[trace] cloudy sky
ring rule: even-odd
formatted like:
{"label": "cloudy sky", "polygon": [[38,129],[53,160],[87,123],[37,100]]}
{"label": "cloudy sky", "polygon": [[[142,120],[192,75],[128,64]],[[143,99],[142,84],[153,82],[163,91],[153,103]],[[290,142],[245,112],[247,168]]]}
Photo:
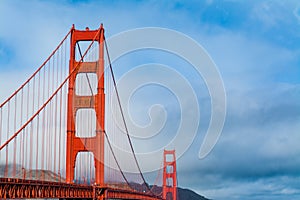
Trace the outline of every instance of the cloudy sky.
{"label": "cloudy sky", "polygon": [[[139,73],[135,80],[154,77],[155,84],[145,86],[134,93],[127,107],[131,113],[131,119],[135,124],[129,127],[136,131],[133,126],[145,128],[145,132],[153,131],[160,132],[156,138],[142,139],[141,143],[134,139],[137,152],[142,153],[160,148],[171,140],[179,126],[181,108],[191,112],[197,110],[192,104],[191,98],[195,96],[202,116],[194,139],[191,135],[192,144],[178,159],[178,180],[179,186],[192,189],[209,198],[221,200],[230,199],[273,199],[300,199],[300,100],[300,3],[296,0],[278,1],[240,1],[232,0],[216,1],[212,0],[187,2],[181,1],[106,1],[86,0],[36,1],[0,1],[0,98],[1,102],[6,98],[31,75],[34,70],[44,61],[68,31],[73,23],[79,30],[88,26],[92,29],[98,28],[100,23],[104,24],[107,38],[127,30],[146,27],[160,27],[174,30],[186,35],[202,46],[210,56],[216,65],[224,84],[227,101],[227,110],[225,124],[219,140],[211,152],[203,158],[199,158],[199,150],[209,125],[211,114],[210,96],[203,78],[184,60],[166,52],[146,50],[132,53],[117,60],[114,65],[118,81],[126,80],[125,75]],[[174,89],[157,84],[160,76],[174,87],[186,91],[183,86],[169,76],[170,71],[175,72],[188,81],[193,93],[178,99],[182,93],[177,94]],[[144,66],[151,63],[149,69],[142,67],[130,74],[137,66]],[[168,75],[164,74],[163,68],[169,70]],[[154,125],[147,128],[148,123]],[[155,130],[155,126],[163,128]]]}

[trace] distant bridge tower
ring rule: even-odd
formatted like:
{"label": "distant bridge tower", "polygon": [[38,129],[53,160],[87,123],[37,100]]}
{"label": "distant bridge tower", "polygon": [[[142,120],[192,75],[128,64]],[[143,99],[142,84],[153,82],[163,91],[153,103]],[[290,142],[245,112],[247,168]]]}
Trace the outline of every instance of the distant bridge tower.
{"label": "distant bridge tower", "polygon": [[164,158],[163,177],[163,199],[170,200],[176,200],[177,198],[177,184],[176,165],[176,161],[175,150],[164,150]]}
{"label": "distant bridge tower", "polygon": [[[74,180],[74,173],[77,154],[80,152],[92,152],[94,156],[95,172],[95,184],[100,185],[104,184],[104,125],[105,105],[104,82],[104,29],[102,25],[96,30],[89,30],[87,27],[86,30],[76,30],[73,24],[71,32],[70,59],[69,68],[70,74],[79,64],[79,67],[71,76],[69,80],[67,116],[67,140],[66,163],[66,182],[71,184]],[[76,136],[75,124],[76,120],[76,112],[80,109],[85,109],[94,109],[96,116],[96,133],[94,137],[87,137],[85,138]],[[98,81],[97,90],[97,94],[93,94],[93,96],[80,96],[75,93],[76,81],[76,76],[80,73],[96,73]],[[86,62],[75,59],[76,55],[75,51],[77,43],[80,41],[94,41],[94,43],[98,43],[99,49],[99,57],[97,61],[93,62]]]}

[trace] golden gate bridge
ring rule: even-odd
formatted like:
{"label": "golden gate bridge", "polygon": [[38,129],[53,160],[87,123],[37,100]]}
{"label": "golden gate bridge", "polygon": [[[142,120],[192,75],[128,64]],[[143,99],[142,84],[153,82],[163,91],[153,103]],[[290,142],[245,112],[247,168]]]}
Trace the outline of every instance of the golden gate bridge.
{"label": "golden gate bridge", "polygon": [[81,199],[143,199],[147,200],[166,199],[177,199],[177,183],[175,150],[164,150],[163,157],[163,168],[159,171],[155,182],[151,187],[146,181],[137,159],[126,123],[111,62],[102,23],[98,30],[77,30],[74,25],[52,53],[40,67],[6,100],[0,106],[0,198],[9,199],[38,198]]}

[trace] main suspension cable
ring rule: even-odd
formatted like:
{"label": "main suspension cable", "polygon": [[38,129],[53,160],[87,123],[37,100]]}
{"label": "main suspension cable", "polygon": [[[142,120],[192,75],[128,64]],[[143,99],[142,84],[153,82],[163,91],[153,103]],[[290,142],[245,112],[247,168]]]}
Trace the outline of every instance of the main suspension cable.
{"label": "main suspension cable", "polygon": [[118,161],[117,160],[116,156],[114,152],[110,141],[105,131],[104,132],[105,136],[110,149],[113,157],[119,170],[120,170],[120,172],[125,181],[131,189],[133,189],[130,185],[130,184],[124,173],[121,168]]}
{"label": "main suspension cable", "polygon": [[0,108],[1,108],[17,94],[21,90],[32,80],[39,71],[41,71],[41,70],[57,51],[62,45],[71,33],[72,28],[65,36],[63,39],[56,48],[44,62],[28,79],[10,96],[1,104],[0,103]]}
{"label": "main suspension cable", "polygon": [[109,64],[110,71],[112,76],[113,83],[117,98],[119,107],[121,114],[122,120],[124,124],[124,126],[126,133],[130,146],[136,164],[140,175],[148,190],[153,194],[150,187],[148,185],[145,179],[138,163],[137,159],[133,146],[129,133],[122,107],[119,94],[117,87],[117,86],[114,74],[112,67],[112,65],[108,49],[107,43],[104,37],[104,42],[106,50],[108,60]]}
{"label": "main suspension cable", "polygon": [[[20,132],[30,123],[32,122],[32,121],[49,103],[56,95],[59,92],[69,79],[75,72],[79,68],[79,64],[78,62],[74,68],[65,79],[54,92],[47,100],[33,115],[28,121],[23,124],[19,130],[14,133],[9,139],[0,146],[0,151],[7,145],[16,137],[17,137]],[[85,57],[88,52],[99,34],[101,29],[99,29],[96,34],[92,41],[84,53],[83,56],[80,60],[81,63],[84,56]]]}

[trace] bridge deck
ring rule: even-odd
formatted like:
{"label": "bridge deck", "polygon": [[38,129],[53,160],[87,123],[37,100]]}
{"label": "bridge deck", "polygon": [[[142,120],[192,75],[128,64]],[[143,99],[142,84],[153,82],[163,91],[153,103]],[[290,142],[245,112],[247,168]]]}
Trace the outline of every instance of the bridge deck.
{"label": "bridge deck", "polygon": [[18,199],[27,198],[49,198],[78,199],[136,199],[153,200],[157,200],[162,198],[157,196],[156,196],[145,193],[115,188],[107,187],[102,187],[85,185],[75,184],[69,184],[62,182],[54,182],[35,180],[28,180],[9,178],[0,178],[0,198]]}

